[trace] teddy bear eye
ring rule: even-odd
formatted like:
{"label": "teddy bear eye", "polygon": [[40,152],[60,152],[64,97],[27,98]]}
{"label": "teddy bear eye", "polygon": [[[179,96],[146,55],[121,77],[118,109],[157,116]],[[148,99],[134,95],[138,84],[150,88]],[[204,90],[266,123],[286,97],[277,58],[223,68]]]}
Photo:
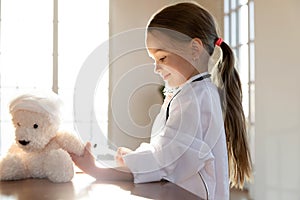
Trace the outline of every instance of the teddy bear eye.
{"label": "teddy bear eye", "polygon": [[35,129],[39,128],[38,127],[38,124],[34,124],[33,127]]}

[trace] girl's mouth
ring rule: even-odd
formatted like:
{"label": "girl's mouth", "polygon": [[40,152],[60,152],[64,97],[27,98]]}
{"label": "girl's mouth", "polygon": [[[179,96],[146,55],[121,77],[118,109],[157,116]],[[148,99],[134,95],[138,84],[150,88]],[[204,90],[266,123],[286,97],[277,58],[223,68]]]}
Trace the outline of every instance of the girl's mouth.
{"label": "girl's mouth", "polygon": [[172,74],[168,73],[170,74],[163,75],[163,80],[169,79],[167,78]]}

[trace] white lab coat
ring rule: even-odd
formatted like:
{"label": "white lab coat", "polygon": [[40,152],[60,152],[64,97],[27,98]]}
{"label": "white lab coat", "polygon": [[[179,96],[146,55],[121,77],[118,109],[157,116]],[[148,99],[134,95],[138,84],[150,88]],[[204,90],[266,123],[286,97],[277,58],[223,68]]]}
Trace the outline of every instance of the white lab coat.
{"label": "white lab coat", "polygon": [[143,143],[135,151],[123,157],[126,164],[133,174],[135,183],[140,183],[156,181],[163,179],[170,181],[207,200],[206,193],[206,188],[208,188],[209,199],[215,200],[220,199],[225,200],[229,198],[228,161],[224,126],[219,95],[216,87],[209,78],[201,81],[191,82],[203,74],[191,78],[180,90],[170,103],[168,120],[166,122],[166,109],[162,108],[153,125],[152,131],[151,144]]}

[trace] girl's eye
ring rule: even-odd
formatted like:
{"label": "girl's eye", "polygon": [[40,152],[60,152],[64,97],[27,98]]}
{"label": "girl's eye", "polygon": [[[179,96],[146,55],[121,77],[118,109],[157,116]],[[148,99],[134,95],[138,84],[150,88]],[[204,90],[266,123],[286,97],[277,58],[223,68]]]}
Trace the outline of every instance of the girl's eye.
{"label": "girl's eye", "polygon": [[165,60],[166,56],[165,56],[161,58],[160,57],[159,61],[162,62]]}
{"label": "girl's eye", "polygon": [[17,121],[17,126],[20,127],[22,125],[18,122]]}

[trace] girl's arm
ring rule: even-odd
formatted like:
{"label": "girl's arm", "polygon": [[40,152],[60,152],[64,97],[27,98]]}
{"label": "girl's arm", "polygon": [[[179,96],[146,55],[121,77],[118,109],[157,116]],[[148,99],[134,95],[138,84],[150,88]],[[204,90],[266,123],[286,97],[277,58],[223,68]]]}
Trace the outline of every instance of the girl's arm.
{"label": "girl's arm", "polygon": [[107,168],[102,168],[96,165],[96,162],[94,157],[91,152],[91,145],[92,144],[88,143],[85,147],[84,153],[82,156],[78,156],[74,154],[71,154],[72,159],[75,164],[84,172],[97,179],[98,180],[116,180],[129,181],[133,181],[133,176],[129,169],[127,167]]}

